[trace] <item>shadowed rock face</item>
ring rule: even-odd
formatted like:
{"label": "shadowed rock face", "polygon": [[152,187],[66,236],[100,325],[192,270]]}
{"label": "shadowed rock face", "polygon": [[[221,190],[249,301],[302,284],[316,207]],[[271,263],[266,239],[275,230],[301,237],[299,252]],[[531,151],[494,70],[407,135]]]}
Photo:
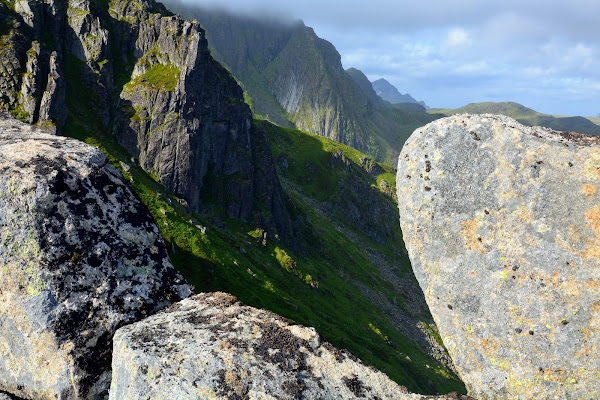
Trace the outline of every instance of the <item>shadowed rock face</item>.
{"label": "shadowed rock face", "polygon": [[413,267],[444,341],[471,395],[481,399],[568,399],[597,398],[600,394],[600,358],[597,348],[599,342],[600,282],[600,139],[590,136],[526,127],[507,117],[486,115],[459,115],[434,122],[416,131],[406,144],[399,158],[397,180],[401,225]]}
{"label": "shadowed rock face", "polygon": [[113,333],[121,326],[138,320],[190,295],[190,287],[172,267],[163,241],[148,212],[133,193],[118,171],[108,164],[102,152],[79,141],[45,134],[2,113],[0,117],[0,349],[0,389],[28,398],[41,399],[77,399],[102,398],[110,383],[111,346]]}
{"label": "shadowed rock face", "polygon": [[[295,325],[270,312],[245,306],[234,297],[223,293],[210,293],[198,295],[180,302],[156,315],[121,329],[115,334],[113,365],[113,377],[110,400],[161,398],[167,392],[171,398],[286,399],[379,399],[414,400],[439,398],[412,394],[373,368],[365,366],[351,355],[322,341],[314,329]],[[467,399],[467,396],[449,395],[438,399]]]}
{"label": "shadowed rock face", "polygon": [[[285,239],[293,236],[291,224],[283,204],[283,194],[275,172],[268,146],[264,146],[264,134],[252,128],[252,114],[244,102],[242,90],[228,71],[213,59],[208,49],[204,32],[196,21],[187,21],[171,14],[153,0],[118,0],[103,2],[88,0],[50,1],[16,0],[12,9],[0,1],[0,101],[0,109],[7,109],[24,121],[61,132],[67,116],[67,107],[74,108],[65,129],[70,132],[77,121],[87,129],[104,133],[111,132],[143,168],[197,212],[213,207],[224,210],[228,217],[264,224],[267,230]],[[254,202],[265,198],[274,200],[259,210]],[[85,104],[73,107],[75,97]]]}

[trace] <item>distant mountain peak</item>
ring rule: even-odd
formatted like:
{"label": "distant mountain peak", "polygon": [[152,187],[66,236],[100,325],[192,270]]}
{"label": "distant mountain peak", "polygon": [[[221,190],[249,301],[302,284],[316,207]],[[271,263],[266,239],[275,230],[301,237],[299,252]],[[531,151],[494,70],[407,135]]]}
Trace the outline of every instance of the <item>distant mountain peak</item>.
{"label": "distant mountain peak", "polygon": [[428,108],[424,102],[420,102],[415,99],[409,94],[401,94],[397,88],[384,78],[379,79],[372,82],[373,88],[379,97],[393,104],[404,103],[415,103],[420,104],[427,108]]}

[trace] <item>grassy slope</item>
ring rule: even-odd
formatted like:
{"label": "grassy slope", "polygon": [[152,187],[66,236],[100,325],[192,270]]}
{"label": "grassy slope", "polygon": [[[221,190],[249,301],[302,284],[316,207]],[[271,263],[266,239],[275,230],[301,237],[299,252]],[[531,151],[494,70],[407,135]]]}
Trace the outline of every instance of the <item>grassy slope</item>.
{"label": "grassy slope", "polygon": [[554,116],[540,113],[516,103],[512,102],[502,102],[498,103],[492,102],[485,102],[481,103],[473,103],[463,107],[455,109],[431,109],[427,111],[430,113],[439,113],[447,115],[451,115],[460,113],[483,114],[483,113],[502,114],[515,119],[525,125],[532,126],[544,126],[553,129],[563,131],[571,131],[588,134],[596,135],[600,135],[600,127],[589,118],[579,117]]}
{"label": "grassy slope", "polygon": [[[339,148],[354,162],[364,155],[357,151],[322,138],[271,126],[268,132],[276,155],[286,151],[297,165],[310,165],[315,179],[309,182],[302,172],[290,177],[304,194],[287,192],[291,212],[311,222],[301,227],[302,254],[297,254],[269,237],[264,244],[260,236],[260,227],[245,225],[242,221],[227,220],[217,228],[206,219],[181,205],[176,198],[139,167],[133,164],[128,172],[124,171],[121,163],[131,164],[130,157],[116,142],[88,106],[95,100],[92,93],[79,83],[81,63],[67,55],[64,68],[67,79],[67,100],[70,113],[63,133],[101,148],[107,155],[111,163],[122,171],[156,221],[167,244],[173,263],[195,287],[196,291],[227,291],[237,296],[246,304],[268,309],[302,324],[315,327],[326,339],[335,345],[349,350],[364,361],[388,373],[391,378],[413,390],[422,393],[464,391],[462,383],[410,342],[388,322],[381,311],[364,298],[358,288],[351,283],[352,279],[401,302],[403,298],[380,276],[367,255],[366,249],[359,248],[342,233],[335,229],[326,216],[314,210],[307,199],[325,200],[334,192],[337,181],[348,173],[357,174],[355,179],[369,179],[375,186],[382,178],[394,185],[393,170],[386,166],[380,176],[373,178],[355,166],[349,171],[343,168],[323,169],[329,153]],[[372,248],[385,256],[391,253],[386,246],[401,246],[400,234],[393,243],[383,245],[371,242]],[[399,264],[399,274],[411,275],[409,260],[405,258]]]}
{"label": "grassy slope", "polygon": [[584,117],[593,123],[597,125],[600,125],[600,117]]}

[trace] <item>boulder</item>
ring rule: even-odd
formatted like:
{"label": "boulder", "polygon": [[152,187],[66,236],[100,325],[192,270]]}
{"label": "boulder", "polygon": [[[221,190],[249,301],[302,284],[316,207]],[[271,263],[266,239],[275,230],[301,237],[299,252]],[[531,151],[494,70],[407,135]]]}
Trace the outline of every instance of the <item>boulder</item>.
{"label": "boulder", "polygon": [[116,169],[108,164],[102,152],[77,140],[45,134],[40,130],[21,123],[4,113],[0,113],[0,350],[0,389],[29,399],[81,399],[104,398],[110,383],[110,370],[113,333],[121,326],[138,320],[190,295],[190,287],[172,267],[163,241],[149,214]]}
{"label": "boulder", "polygon": [[[361,363],[350,354],[339,350],[321,339],[314,329],[295,325],[270,312],[242,305],[234,296],[222,293],[207,293],[188,298],[153,316],[118,330],[114,337],[113,376],[110,394],[110,400],[128,399],[162,399],[167,392],[172,399],[353,399],[417,399],[434,398],[409,393],[382,373]],[[467,398],[456,395],[448,398]]]}
{"label": "boulder", "polygon": [[24,400],[20,398],[18,398],[8,393],[2,392],[0,392],[0,400]]}
{"label": "boulder", "polygon": [[470,394],[480,399],[591,399],[600,397],[600,223],[600,138],[568,132],[558,132],[538,127],[526,127],[507,117],[487,115],[459,115],[439,120],[417,130],[406,143],[399,158],[397,180],[401,227],[413,268],[444,342]]}

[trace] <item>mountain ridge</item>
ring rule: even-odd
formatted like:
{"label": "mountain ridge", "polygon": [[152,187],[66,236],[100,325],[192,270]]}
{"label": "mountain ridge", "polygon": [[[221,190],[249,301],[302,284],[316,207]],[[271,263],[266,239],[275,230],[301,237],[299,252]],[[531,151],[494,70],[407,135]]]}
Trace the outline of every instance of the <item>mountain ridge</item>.
{"label": "mountain ridge", "polygon": [[409,94],[401,94],[397,88],[384,78],[381,78],[372,82],[371,82],[374,90],[375,90],[377,95],[383,99],[393,104],[404,103],[414,103],[419,104],[426,109],[430,108],[422,101],[418,101]]}
{"label": "mountain ridge", "polygon": [[216,59],[223,63],[241,83],[247,94],[246,98],[256,115],[285,127],[296,128],[336,140],[360,150],[381,161],[393,164],[404,141],[416,128],[435,119],[423,112],[420,107],[411,106],[398,112],[390,111],[401,107],[394,107],[373,96],[365,86],[361,87],[343,67],[340,55],[331,43],[317,36],[312,28],[306,26],[300,21],[274,25],[257,17],[237,15],[226,11],[187,6],[176,0],[169,0],[165,5],[189,18],[196,18],[205,29],[211,50]]}
{"label": "mountain ridge", "polygon": [[559,131],[572,131],[580,133],[595,135],[600,135],[600,127],[587,118],[577,116],[575,117],[558,117],[540,113],[532,109],[515,102],[482,102],[480,103],[471,103],[465,106],[455,109],[440,109],[438,108],[427,110],[431,113],[440,113],[448,116],[460,113],[483,114],[499,114],[508,116],[528,126],[544,126]]}

